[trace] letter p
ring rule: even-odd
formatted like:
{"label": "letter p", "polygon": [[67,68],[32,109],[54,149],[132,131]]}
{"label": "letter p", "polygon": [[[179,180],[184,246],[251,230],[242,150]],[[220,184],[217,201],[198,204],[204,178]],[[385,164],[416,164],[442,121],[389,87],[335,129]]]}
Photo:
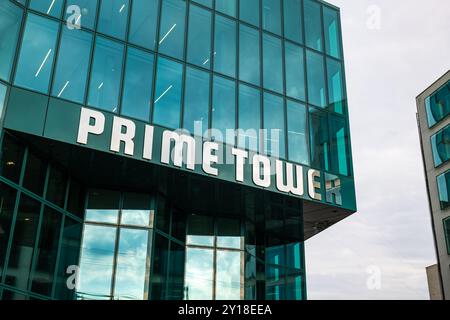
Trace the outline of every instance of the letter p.
{"label": "letter p", "polygon": [[93,134],[98,135],[102,134],[104,132],[105,124],[105,117],[103,113],[85,108],[82,108],[81,111],[80,121],[78,133],[77,142],[78,143],[86,145],[88,142],[88,138],[89,134]]}

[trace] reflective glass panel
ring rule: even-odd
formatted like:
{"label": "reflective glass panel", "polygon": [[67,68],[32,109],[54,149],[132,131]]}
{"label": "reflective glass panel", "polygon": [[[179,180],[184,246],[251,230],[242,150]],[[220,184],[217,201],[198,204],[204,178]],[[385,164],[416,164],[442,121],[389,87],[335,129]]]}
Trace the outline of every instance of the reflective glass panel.
{"label": "reflective glass panel", "polygon": [[244,81],[256,85],[260,86],[260,58],[259,31],[255,29],[248,27],[244,25],[240,25],[240,33],[239,58],[239,78]]}
{"label": "reflective glass panel", "polygon": [[307,139],[308,139],[307,130],[306,109],[305,105],[301,104],[288,100],[287,103],[288,136],[289,160],[295,162],[300,163],[305,165],[309,165],[309,157]]}
{"label": "reflective glass panel", "polygon": [[216,0],[216,10],[223,13],[231,16],[234,17],[236,16],[237,1],[235,0]]}
{"label": "reflective glass panel", "polygon": [[[236,125],[236,121],[235,117],[236,113],[235,99],[236,99],[235,87],[235,82],[218,76],[214,76],[213,100],[212,119],[212,127],[216,132],[211,133],[215,136],[215,140],[225,142],[227,129],[235,130]],[[227,143],[234,144],[234,141],[226,141]]]}
{"label": "reflective glass panel", "polygon": [[151,96],[152,90],[153,78],[154,58],[153,54],[129,47],[127,53],[127,57],[124,82],[123,86],[122,103],[121,114],[130,117],[138,119],[146,122],[150,121]]}
{"label": "reflective glass panel", "polygon": [[108,1],[102,1],[100,10],[99,14],[98,25],[97,30],[102,33],[124,40],[127,28],[129,7],[129,0],[110,0]]}
{"label": "reflective glass panel", "polygon": [[322,55],[315,53],[311,51],[307,50],[307,66],[308,92],[309,102],[314,105],[320,107],[325,107],[326,105],[325,77],[324,64],[324,59]]}
{"label": "reflective glass panel", "polygon": [[61,213],[47,207],[45,207],[42,223],[40,230],[40,235],[38,247],[32,280],[31,291],[48,296],[51,296],[56,261],[58,250],[59,237],[60,233],[62,216]]}
{"label": "reflective glass panel", "polygon": [[345,112],[344,83],[341,63],[335,60],[327,58],[327,69],[329,105],[330,110],[342,114]]}
{"label": "reflective glass panel", "polygon": [[124,198],[121,216],[121,225],[129,225],[147,227],[153,227],[153,215],[150,210],[150,196],[145,194],[125,193]]}
{"label": "reflective glass panel", "polygon": [[302,5],[301,0],[284,0],[283,4],[284,8],[284,29],[285,37],[290,40],[300,43],[302,43],[302,28],[303,30],[302,23]]}
{"label": "reflective glass panel", "polygon": [[212,1],[214,0],[191,0],[194,2],[201,4],[210,8],[212,8]]}
{"label": "reflective glass panel", "polygon": [[216,15],[215,22],[215,47],[213,55],[214,55],[214,69],[215,71],[231,77],[235,77],[236,73],[236,25],[235,21],[218,15]]}
{"label": "reflective glass panel", "polygon": [[0,122],[3,118],[3,111],[5,103],[6,95],[7,91],[7,87],[5,85],[1,84],[0,85]]}
{"label": "reflective glass panel", "polygon": [[119,202],[120,196],[119,192],[114,191],[102,190],[91,190],[89,193],[88,203],[88,207],[86,211],[86,221],[97,222],[110,223],[117,224],[118,220]]}
{"label": "reflective glass panel", "polygon": [[439,195],[440,205],[441,209],[444,210],[450,206],[450,172],[447,172],[437,177],[437,182]]}
{"label": "reflective glass panel", "polygon": [[341,51],[339,23],[338,16],[338,12],[328,7],[324,6],[323,9],[324,28],[325,38],[325,43],[326,53],[334,57],[339,58],[341,57]]}
{"label": "reflective glass panel", "polygon": [[328,119],[325,113],[322,113],[317,110],[310,108],[310,120],[311,158],[311,165],[318,168],[329,170],[329,138],[328,123]]}
{"label": "reflective glass panel", "polygon": [[31,0],[29,6],[30,8],[48,15],[59,18],[61,15],[61,10],[63,6],[64,0]]}
{"label": "reflective glass panel", "polygon": [[50,201],[63,209],[64,205],[67,186],[68,178],[65,172],[56,167],[52,166],[50,170],[47,187],[46,195],[46,199]]}
{"label": "reflective glass panel", "polygon": [[260,90],[241,84],[239,86],[239,117],[238,119],[239,123],[238,128],[240,130],[238,137],[238,146],[243,149],[255,151],[259,151],[259,141],[260,143],[259,135],[261,127],[261,95]]}
{"label": "reflective glass panel", "polygon": [[330,115],[330,126],[331,140],[330,147],[332,157],[331,158],[331,169],[336,173],[343,175],[349,175],[348,162],[347,141],[348,139],[346,131],[345,123],[345,119],[341,117]]}
{"label": "reflective glass panel", "polygon": [[263,10],[263,29],[279,35],[281,35],[281,1],[277,0],[262,0]]}
{"label": "reflective glass panel", "polygon": [[28,14],[27,20],[15,77],[15,84],[31,90],[35,90],[42,93],[48,93],[49,82],[53,64],[55,48],[59,23],[33,14]]}
{"label": "reflective glass panel", "polygon": [[18,213],[15,225],[14,233],[7,271],[5,283],[7,284],[23,290],[27,290],[30,273],[32,267],[32,263],[36,238],[38,231],[39,218],[41,205],[38,201],[32,199],[24,195],[20,196],[20,204],[18,209]]}
{"label": "reflective glass panel", "polygon": [[132,7],[132,12],[129,36],[128,41],[134,44],[139,45],[146,48],[154,50],[156,42],[156,32],[159,0],[134,0]]}
{"label": "reflective glass panel", "polygon": [[263,61],[264,83],[264,88],[281,93],[283,93],[283,80],[282,57],[282,49],[281,40],[275,37],[265,34],[263,36]]}
{"label": "reflective glass panel", "polygon": [[25,150],[23,146],[17,143],[15,139],[9,135],[4,134],[1,157],[1,175],[7,179],[12,181],[18,184]]}
{"label": "reflective glass panel", "polygon": [[185,22],[186,2],[178,0],[164,0],[162,3],[162,13],[159,38],[159,50],[160,52],[179,59],[183,59],[184,49]]}
{"label": "reflective glass panel", "polygon": [[16,197],[16,191],[10,187],[0,182],[0,202],[3,204],[0,208],[0,278],[3,274],[3,268],[5,260],[9,238],[11,233],[11,228]]}
{"label": "reflective glass panel", "polygon": [[242,253],[238,251],[227,251],[217,250],[216,267],[216,300],[241,300],[242,298],[243,286],[241,274],[241,270],[243,271]]}
{"label": "reflective glass panel", "polygon": [[210,88],[210,74],[193,68],[187,67],[185,90],[184,119],[184,123],[183,127],[191,133],[195,133],[196,135],[203,136],[204,132],[208,129]]}
{"label": "reflective glass panel", "polygon": [[210,53],[211,55],[211,12],[196,6],[192,5],[189,12],[189,28],[187,52],[187,62],[206,68],[210,68],[211,62]]}
{"label": "reflective glass panel", "polygon": [[188,247],[186,251],[185,287],[185,300],[212,300],[213,288],[213,249],[201,249]]}
{"label": "reflective glass panel", "polygon": [[429,127],[432,127],[446,117],[450,112],[450,80],[447,84],[442,87],[435,93],[426,99],[425,102],[428,120]]}
{"label": "reflective glass panel", "polygon": [[92,41],[92,34],[82,30],[63,28],[59,52],[57,62],[52,95],[61,98],[73,101],[81,104],[84,102],[90,57]]}
{"label": "reflective glass panel", "polygon": [[122,300],[141,300],[148,299],[149,264],[146,262],[149,258],[150,250],[149,241],[150,239],[148,230],[129,229],[121,228],[120,235],[115,280],[115,289],[114,291],[115,299]]}
{"label": "reflective glass panel", "polygon": [[450,159],[450,125],[449,125],[431,137],[432,150],[433,154],[435,167],[437,167],[446,162]]}
{"label": "reflective glass panel", "polygon": [[98,0],[67,0],[66,5],[65,18],[69,23],[71,25],[75,27],[79,27],[91,29],[94,29],[96,20]]}
{"label": "reflective glass panel", "polygon": [[264,129],[268,130],[264,134],[264,153],[270,156],[281,158],[285,158],[285,116],[283,98],[269,93],[264,93]]}
{"label": "reflective glass panel", "polygon": [[212,247],[214,244],[214,229],[213,220],[211,217],[195,215],[190,215],[188,221],[188,233],[186,241],[186,244],[191,245],[207,246]]}
{"label": "reflective glass panel", "polygon": [[181,64],[164,58],[158,58],[157,77],[154,106],[154,110],[153,123],[170,128],[179,128],[180,122],[181,99],[182,85],[182,79],[183,69]]}
{"label": "reflective glass panel", "polygon": [[91,78],[90,83],[88,104],[95,107],[108,111],[114,112],[114,113],[118,112],[118,102],[122,70],[124,48],[122,44],[102,37],[97,37],[93,64],[91,72]]}
{"label": "reflective glass panel", "polygon": [[240,6],[240,18],[241,20],[253,25],[258,26],[259,26],[260,22],[260,13],[259,15],[260,9],[260,0],[241,0],[240,2],[239,0]]}
{"label": "reflective glass panel", "polygon": [[304,56],[303,49],[299,46],[286,42],[285,43],[285,53],[286,75],[286,95],[300,100],[305,101],[305,79]]}
{"label": "reflective glass panel", "polygon": [[111,298],[111,286],[116,236],[116,228],[112,227],[96,226],[86,224],[84,228],[83,239],[81,250],[79,277],[76,297],[80,300],[106,300]]}
{"label": "reflective glass panel", "polygon": [[26,164],[26,169],[23,184],[24,187],[29,190],[38,195],[42,195],[46,178],[47,167],[47,163],[33,153],[29,152]]}
{"label": "reflective glass panel", "polygon": [[311,48],[319,51],[323,51],[322,38],[322,32],[321,13],[320,4],[314,1],[310,0],[304,0],[304,6],[305,28],[306,45]]}
{"label": "reflective glass panel", "polygon": [[19,32],[22,20],[22,10],[18,6],[14,5],[9,1],[0,1],[0,34],[2,35],[0,38],[0,78],[6,81],[10,80],[12,65],[15,54]]}

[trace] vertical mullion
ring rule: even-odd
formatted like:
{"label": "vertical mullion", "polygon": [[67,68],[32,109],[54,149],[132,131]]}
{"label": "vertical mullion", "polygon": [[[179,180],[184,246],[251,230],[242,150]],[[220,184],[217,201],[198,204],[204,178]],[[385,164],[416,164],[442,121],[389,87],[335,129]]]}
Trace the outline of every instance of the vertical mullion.
{"label": "vertical mullion", "polygon": [[260,89],[261,87],[260,94],[260,127],[259,136],[260,138],[258,154],[265,154],[265,137],[267,137],[267,133],[265,129],[264,114],[264,61],[263,38],[263,32],[262,28],[263,22],[262,23],[263,17],[263,0],[259,0],[259,21],[260,21],[258,29],[259,35],[259,41],[260,59],[259,63],[260,71]]}
{"label": "vertical mullion", "polygon": [[116,279],[117,265],[119,250],[120,237],[122,213],[123,201],[124,195],[121,191],[119,197],[119,199],[118,222],[115,227],[116,227],[116,235],[114,253],[112,270],[111,285],[110,296],[110,300],[114,300]]}
{"label": "vertical mullion", "polygon": [[212,8],[211,33],[210,46],[211,50],[210,55],[210,70],[209,74],[210,74],[209,102],[208,131],[207,138],[211,140],[211,130],[213,126],[213,109],[214,97],[213,99],[214,91],[214,80],[215,58],[215,28],[216,14],[215,10],[216,0],[212,0]]}
{"label": "vertical mullion", "polygon": [[281,31],[282,36],[281,40],[282,44],[282,70],[283,76],[282,74],[283,84],[283,109],[284,113],[283,117],[284,121],[284,142],[285,140],[284,147],[284,157],[287,161],[289,159],[288,136],[288,130],[287,107],[287,93],[286,70],[286,56],[285,39],[284,16],[284,0],[280,1]]}
{"label": "vertical mullion", "polygon": [[157,20],[156,31],[155,39],[156,39],[154,47],[154,57],[153,76],[152,87],[151,98],[150,109],[151,107],[150,114],[150,123],[153,123],[154,113],[154,104],[155,98],[156,92],[155,94],[157,79],[157,70],[159,58],[159,46],[160,32],[162,17],[163,0],[159,0],[161,1],[158,1],[158,11]]}
{"label": "vertical mullion", "polygon": [[191,2],[186,0],[185,23],[184,45],[183,48],[183,62],[182,68],[183,72],[182,77],[182,88],[180,106],[180,111],[179,128],[184,128],[184,116],[185,100],[186,86],[187,58],[188,42],[189,38],[188,38],[190,18],[190,10]]}

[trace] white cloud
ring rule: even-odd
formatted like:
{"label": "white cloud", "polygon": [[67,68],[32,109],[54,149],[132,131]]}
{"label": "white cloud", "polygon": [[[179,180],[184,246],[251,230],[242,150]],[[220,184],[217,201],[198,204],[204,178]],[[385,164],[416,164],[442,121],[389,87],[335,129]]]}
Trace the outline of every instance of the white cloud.
{"label": "white cloud", "polygon": [[[309,299],[429,299],[425,267],[436,262],[425,185],[415,113],[415,97],[450,68],[450,42],[447,34],[450,29],[449,7],[444,0],[401,0],[397,1],[385,0],[335,0],[331,2],[341,8],[353,152],[359,212],[308,241],[306,247],[308,294]],[[367,9],[372,4],[381,8],[381,24],[379,30],[370,30],[366,27]],[[381,272],[381,290],[369,290],[366,283],[370,275],[366,269],[371,266],[377,266]]]}

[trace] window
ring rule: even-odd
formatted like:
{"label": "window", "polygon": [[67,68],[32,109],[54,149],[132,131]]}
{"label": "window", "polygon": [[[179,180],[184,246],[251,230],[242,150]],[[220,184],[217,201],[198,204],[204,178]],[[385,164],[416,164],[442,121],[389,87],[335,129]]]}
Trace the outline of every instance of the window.
{"label": "window", "polygon": [[186,73],[185,95],[184,108],[184,116],[183,127],[188,130],[191,134],[195,134],[201,136],[209,129],[209,110],[210,88],[210,74],[193,68],[188,67]]}
{"label": "window", "polygon": [[51,296],[52,292],[52,288],[58,250],[59,238],[61,226],[62,215],[58,212],[46,206],[43,213],[42,223],[40,227],[40,234],[35,261],[34,269],[32,273],[31,284],[31,291],[48,296]]}
{"label": "window", "polygon": [[212,1],[214,0],[194,0],[192,1],[203,5],[207,7],[212,8]]}
{"label": "window", "polygon": [[283,80],[282,57],[282,47],[281,40],[275,37],[265,34],[263,36],[263,64],[264,84],[264,88],[270,90],[280,93],[283,93]]}
{"label": "window", "polygon": [[180,127],[181,98],[183,69],[181,64],[164,58],[159,58],[158,60],[156,88],[155,95],[153,121],[154,123],[162,126],[175,129]]}
{"label": "window", "polygon": [[47,163],[39,157],[33,153],[29,152],[27,157],[26,168],[24,177],[23,186],[34,193],[41,196],[43,193],[46,178],[47,168]]}
{"label": "window", "polygon": [[239,86],[239,117],[238,119],[239,123],[238,127],[240,131],[238,134],[238,146],[243,149],[255,151],[259,151],[259,141],[260,143],[259,135],[261,127],[261,95],[260,90],[241,84]]}
{"label": "window", "polygon": [[6,271],[6,278],[5,283],[9,285],[25,291],[27,290],[30,273],[32,266],[32,259],[35,252],[35,244],[38,231],[39,220],[41,205],[38,201],[32,199],[22,194],[19,205],[12,243],[11,252],[9,259],[8,267]]}
{"label": "window", "polygon": [[322,55],[315,53],[311,51],[307,50],[307,71],[308,91],[309,103],[319,107],[326,107],[326,96],[325,81],[324,60]]}
{"label": "window", "polygon": [[159,0],[134,0],[132,7],[132,12],[129,36],[128,40],[132,43],[150,49],[154,50],[156,42],[156,33],[158,10],[159,4]]}
{"label": "window", "polygon": [[97,30],[100,32],[110,36],[124,40],[126,35],[128,19],[129,5],[129,0],[110,0],[108,1],[102,1],[99,14],[98,25]]}
{"label": "window", "polygon": [[323,51],[322,38],[322,33],[321,12],[320,4],[314,1],[310,0],[304,0],[304,6],[305,28],[306,45],[311,48],[319,51]]}
{"label": "window", "polygon": [[264,93],[264,129],[268,130],[264,134],[264,153],[270,156],[278,158],[285,158],[285,115],[283,98],[269,93]]}
{"label": "window", "polygon": [[326,53],[336,58],[341,58],[341,49],[339,23],[338,16],[338,12],[330,8],[323,6],[324,23],[325,43]]}
{"label": "window", "polygon": [[127,53],[126,69],[125,74],[123,90],[121,114],[130,117],[138,119],[146,122],[150,121],[151,96],[152,90],[153,78],[154,58],[153,54],[129,47]]}
{"label": "window", "polygon": [[0,202],[3,204],[0,208],[0,266],[0,278],[3,274],[3,268],[5,260],[9,238],[10,236],[15,202],[16,200],[16,191],[10,187],[0,182]]}
{"label": "window", "polygon": [[53,166],[51,166],[49,175],[46,195],[46,199],[60,207],[60,208],[64,208],[64,205],[66,193],[68,178],[65,172]]}
{"label": "window", "polygon": [[448,218],[444,220],[444,233],[446,238],[447,246],[447,251],[450,256],[450,218]]}
{"label": "window", "polygon": [[319,111],[313,108],[310,108],[310,132],[311,146],[310,144],[311,152],[311,165],[316,168],[319,169],[329,170],[329,134],[328,119],[326,114]]}
{"label": "window", "polygon": [[97,37],[93,64],[91,74],[88,104],[91,106],[97,107],[104,110],[114,112],[114,113],[118,112],[118,103],[122,70],[124,48],[122,44],[102,37]]}
{"label": "window", "polygon": [[216,15],[215,22],[215,39],[214,62],[214,69],[215,71],[231,77],[236,77],[236,25],[235,21]]}
{"label": "window", "polygon": [[52,95],[56,97],[73,101],[82,104],[84,103],[91,49],[92,41],[92,34],[82,30],[63,28],[61,42],[57,62]]}
{"label": "window", "polygon": [[162,13],[160,26],[159,43],[159,52],[179,59],[183,59],[184,51],[185,22],[186,2],[178,0],[164,0],[162,3]]}
{"label": "window", "polygon": [[290,40],[300,43],[302,43],[302,10],[301,0],[284,0],[284,29],[285,37]]}
{"label": "window", "polygon": [[11,71],[16,49],[18,36],[20,29],[22,18],[22,10],[18,6],[14,5],[9,1],[0,1],[0,22],[0,34],[2,35],[0,38],[0,78],[6,81],[10,80]]}
{"label": "window", "polygon": [[[150,208],[150,196],[145,194],[126,193],[122,194],[113,191],[99,190],[91,190],[89,194],[88,209],[86,214],[88,222],[84,225],[83,239],[80,262],[80,278],[77,290],[78,299],[92,299],[141,300],[148,299],[149,275],[150,271],[148,262],[150,258],[151,248],[151,241],[154,215]],[[103,215],[108,216],[114,212],[114,219],[98,219]],[[89,222],[97,222],[95,225]]]}
{"label": "window", "polygon": [[59,18],[61,15],[61,10],[63,6],[64,0],[31,0],[29,6],[32,9],[54,17]]}
{"label": "window", "polygon": [[239,76],[240,80],[256,85],[260,86],[260,52],[259,31],[256,29],[248,27],[244,25],[240,25],[239,66]]}
{"label": "window", "polygon": [[263,29],[269,31],[278,35],[281,35],[281,9],[280,7],[281,1],[277,0],[262,0],[263,10]]}
{"label": "window", "polygon": [[243,293],[244,286],[243,281],[244,265],[243,240],[240,233],[240,223],[238,220],[217,218],[215,222],[216,226],[216,232],[213,231],[213,221],[212,217],[198,216],[189,217],[186,254],[185,291],[184,300],[240,300],[244,298]]}
{"label": "window", "polygon": [[345,111],[346,105],[344,90],[344,80],[341,63],[333,59],[327,58],[327,70],[328,86],[329,108],[330,110],[340,114],[343,114]]}
{"label": "window", "polygon": [[236,15],[236,9],[237,7],[236,2],[238,1],[234,0],[216,0],[216,10],[223,13],[233,17],[237,16]]}
{"label": "window", "polygon": [[425,102],[428,120],[429,127],[433,126],[445,118],[450,112],[450,80],[447,84],[442,87],[435,93],[426,99]]}
{"label": "window", "polygon": [[241,20],[246,22],[255,26],[259,26],[260,24],[260,0],[241,0],[240,2],[239,0],[240,6],[240,18]]}
{"label": "window", "polygon": [[7,179],[19,185],[19,180],[25,151],[24,147],[16,142],[14,138],[9,135],[5,134],[3,138],[3,142],[1,156],[1,170],[0,174]]}
{"label": "window", "polygon": [[206,68],[210,68],[211,64],[211,12],[193,5],[190,7],[189,18],[189,27],[187,61],[190,63]]}
{"label": "window", "polygon": [[303,49],[299,46],[292,44],[288,42],[285,42],[286,83],[286,95],[300,100],[305,101],[305,79],[304,56]]}
{"label": "window", "polygon": [[234,146],[235,142],[226,140],[227,136],[227,130],[235,130],[236,124],[236,104],[235,106],[236,101],[235,82],[218,76],[214,76],[213,98],[212,119],[212,128],[215,130],[212,133],[217,141],[225,142]]}
{"label": "window", "polygon": [[437,177],[437,182],[439,197],[440,204],[441,210],[443,210],[447,209],[450,205],[450,171],[448,171],[443,174]]}
{"label": "window", "polygon": [[307,122],[306,109],[305,105],[301,104],[288,100],[287,103],[288,136],[288,146],[289,160],[295,162],[306,165],[309,165],[309,156],[307,140]]}
{"label": "window", "polygon": [[449,125],[431,137],[431,143],[434,161],[435,167],[437,167],[448,161],[450,158],[450,125]]}
{"label": "window", "polygon": [[[66,5],[65,15],[65,19],[72,25],[93,30],[95,26],[97,11],[98,0],[67,0]],[[80,11],[77,11],[79,7]]]}
{"label": "window", "polygon": [[16,71],[15,84],[22,87],[44,93],[48,93],[49,83],[53,64],[55,48],[58,31],[58,23],[54,21],[32,14],[28,14],[21,50]]}
{"label": "window", "polygon": [[347,145],[348,139],[345,123],[345,119],[341,117],[333,115],[330,115],[330,128],[331,138],[330,142],[331,158],[331,170],[335,173],[343,175],[349,175],[349,169]]}

